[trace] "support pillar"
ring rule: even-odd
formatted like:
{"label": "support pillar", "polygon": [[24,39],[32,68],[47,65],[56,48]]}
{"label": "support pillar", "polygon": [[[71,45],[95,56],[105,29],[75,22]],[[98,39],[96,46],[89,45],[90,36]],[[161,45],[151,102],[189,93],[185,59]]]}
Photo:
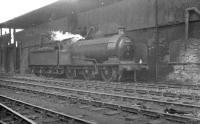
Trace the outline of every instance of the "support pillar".
{"label": "support pillar", "polygon": [[[2,40],[0,38],[0,73],[2,70],[2,52],[3,54],[2,49]],[[0,37],[1,37],[1,36],[0,35]]]}
{"label": "support pillar", "polygon": [[16,41],[15,39],[16,29],[13,29],[13,35],[14,45],[13,46],[14,50],[12,51],[14,51],[13,56],[14,54],[14,72],[18,71],[17,70],[17,54]]}
{"label": "support pillar", "polygon": [[2,53],[3,55],[2,48],[3,42],[1,38],[2,34],[2,28],[0,28],[0,71],[2,71],[2,66],[3,68],[2,63]]}
{"label": "support pillar", "polygon": [[16,55],[15,50],[15,45],[12,41],[12,36],[14,32],[13,33],[13,29],[9,28],[9,38],[10,36],[9,41],[10,46],[9,44],[8,49],[8,50],[7,54],[8,58],[7,60],[9,72],[13,73],[15,70],[15,53]]}
{"label": "support pillar", "polygon": [[9,41],[8,41],[10,45],[11,43],[11,28],[9,28]]}
{"label": "support pillar", "polygon": [[155,78],[156,82],[158,79],[158,75],[159,71],[158,73],[159,67],[159,53],[158,55],[159,51],[159,33],[158,18],[158,0],[155,0],[155,48],[156,46],[155,51]]}
{"label": "support pillar", "polygon": [[2,32],[2,28],[0,28],[0,37],[1,37],[3,33]]}
{"label": "support pillar", "polygon": [[2,60],[3,58],[2,63],[2,71],[5,72],[6,70],[6,48],[3,44],[2,53]]}

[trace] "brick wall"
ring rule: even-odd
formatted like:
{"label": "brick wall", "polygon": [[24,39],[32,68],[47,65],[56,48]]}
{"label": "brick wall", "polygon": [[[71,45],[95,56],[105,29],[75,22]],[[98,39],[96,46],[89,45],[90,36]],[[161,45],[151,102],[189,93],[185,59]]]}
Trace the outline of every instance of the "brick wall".
{"label": "brick wall", "polygon": [[[187,82],[191,83],[200,84],[200,40],[198,39],[190,39],[186,41],[184,40],[179,40],[172,44],[174,46],[172,50],[177,52],[176,56],[172,56],[174,57],[172,59],[174,63],[178,63],[174,65],[173,66],[173,72],[172,72],[168,75],[168,79],[170,80],[174,80],[183,82]],[[175,45],[178,45],[179,49],[176,49]],[[187,43],[185,46],[184,42]]]}

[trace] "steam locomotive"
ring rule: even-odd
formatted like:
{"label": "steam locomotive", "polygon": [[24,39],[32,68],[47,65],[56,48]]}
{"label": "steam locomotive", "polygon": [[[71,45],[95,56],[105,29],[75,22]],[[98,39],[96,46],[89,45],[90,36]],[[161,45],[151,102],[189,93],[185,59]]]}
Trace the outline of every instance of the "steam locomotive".
{"label": "steam locomotive", "polygon": [[80,40],[76,42],[71,42],[73,41],[69,39],[59,42],[55,42],[51,45],[31,50],[29,56],[29,65],[31,72],[37,75],[64,75],[68,78],[72,79],[73,78],[83,78],[87,80],[99,79],[103,80],[107,82],[114,81],[120,81],[124,79],[129,72],[129,77],[137,78],[135,76],[137,70],[148,69],[147,64],[140,62],[135,62],[135,48],[137,47],[133,41],[122,32],[117,34],[112,36],[102,38],[86,40]]}

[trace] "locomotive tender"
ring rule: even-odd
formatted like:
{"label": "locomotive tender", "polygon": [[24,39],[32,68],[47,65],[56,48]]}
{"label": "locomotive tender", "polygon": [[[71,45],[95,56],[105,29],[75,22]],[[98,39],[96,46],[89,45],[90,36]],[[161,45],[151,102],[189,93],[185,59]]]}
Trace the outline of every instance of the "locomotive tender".
{"label": "locomotive tender", "polygon": [[112,81],[120,81],[126,76],[125,72],[130,72],[132,77],[136,74],[136,70],[148,69],[147,64],[140,62],[140,63],[135,61],[135,49],[136,45],[125,35],[123,31],[119,31],[119,33],[113,36],[95,39],[85,40],[80,40],[76,42],[72,42],[71,40],[64,40],[60,42],[55,42],[54,46],[48,47],[42,47],[31,51],[29,57],[29,66],[33,73],[38,75],[43,74],[43,75],[60,74],[64,75],[68,78],[82,77],[87,80],[96,79],[102,79],[107,82]]}

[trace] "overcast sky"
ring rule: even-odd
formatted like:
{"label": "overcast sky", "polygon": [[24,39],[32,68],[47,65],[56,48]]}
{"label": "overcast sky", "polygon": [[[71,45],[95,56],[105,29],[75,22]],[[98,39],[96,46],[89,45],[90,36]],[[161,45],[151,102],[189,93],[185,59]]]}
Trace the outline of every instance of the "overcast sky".
{"label": "overcast sky", "polygon": [[36,9],[40,8],[44,6],[52,3],[58,0],[0,0],[0,23],[4,22],[19,16],[29,12]]}

